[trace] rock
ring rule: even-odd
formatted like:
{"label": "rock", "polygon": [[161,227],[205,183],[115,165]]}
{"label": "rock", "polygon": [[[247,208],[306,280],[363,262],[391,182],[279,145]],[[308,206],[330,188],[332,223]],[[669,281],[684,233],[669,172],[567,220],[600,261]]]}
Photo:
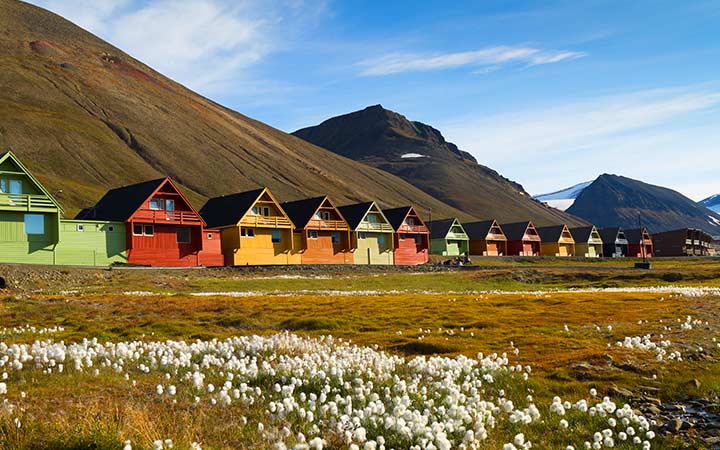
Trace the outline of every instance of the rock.
{"label": "rock", "polygon": [[676,418],[672,420],[671,420],[665,424],[665,430],[675,433],[679,432],[683,427],[683,422],[680,418]]}
{"label": "rock", "polygon": [[619,396],[626,397],[628,398],[633,397],[633,392],[625,388],[612,386],[608,391],[611,396]]}
{"label": "rock", "polygon": [[694,379],[685,383],[685,385],[693,388],[698,389],[701,387],[701,384],[699,380],[695,379]]}
{"label": "rock", "polygon": [[642,397],[643,401],[659,406],[663,404],[662,403],[660,399],[652,397],[646,396]]}
{"label": "rock", "polygon": [[614,360],[612,356],[608,354],[603,354],[602,357],[604,359],[611,363],[614,361]]}
{"label": "rock", "polygon": [[707,437],[703,439],[704,443],[707,445],[716,445],[720,444],[720,437],[716,436],[712,437]]}
{"label": "rock", "polygon": [[659,408],[657,406],[653,405],[650,405],[645,407],[645,412],[655,416],[659,415],[661,412]]}

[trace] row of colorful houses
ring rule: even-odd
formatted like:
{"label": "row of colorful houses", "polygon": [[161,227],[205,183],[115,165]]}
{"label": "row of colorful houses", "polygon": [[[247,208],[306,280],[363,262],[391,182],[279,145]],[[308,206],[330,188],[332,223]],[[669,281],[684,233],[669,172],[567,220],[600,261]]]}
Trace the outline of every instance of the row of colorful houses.
{"label": "row of colorful houses", "polygon": [[[327,195],[281,204],[267,188],[212,198],[197,212],[171,179],[163,178],[109,190],[94,206],[82,210],[74,219],[63,218],[64,211],[58,202],[11,152],[0,155],[0,262],[101,266],[119,263],[154,266],[223,266],[307,264],[353,264],[414,265],[428,262],[430,253],[450,257],[468,255],[491,256],[515,255],[519,256],[650,257],[654,254],[653,241],[646,229],[628,230],[613,228],[598,230],[593,226],[571,229],[564,225],[536,228],[531,221],[505,224],[492,220],[462,224],[455,218],[425,222],[412,206],[381,210],[374,201],[338,207]],[[702,255],[706,245],[702,244],[687,254]],[[686,239],[704,241],[702,235],[693,231]]]}

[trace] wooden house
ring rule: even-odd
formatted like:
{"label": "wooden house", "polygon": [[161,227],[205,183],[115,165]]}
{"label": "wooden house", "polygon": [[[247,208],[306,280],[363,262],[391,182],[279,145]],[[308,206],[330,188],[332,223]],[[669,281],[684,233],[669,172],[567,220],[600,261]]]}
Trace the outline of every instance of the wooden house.
{"label": "wooden house", "polygon": [[591,226],[573,228],[569,230],[575,241],[575,255],[581,257],[594,258],[603,256],[603,241],[596,227],[591,225]]}
{"label": "wooden house", "polygon": [[95,220],[60,219],[60,241],[56,247],[55,264],[64,265],[107,266],[117,263],[127,263],[126,227],[124,222]]}
{"label": "wooden house", "polygon": [[299,254],[301,264],[352,264],[354,260],[351,248],[351,233],[349,225],[332,201],[326,196],[320,196],[281,204],[282,208],[287,214],[294,225],[293,240],[293,252]]}
{"label": "wooden house", "polygon": [[541,246],[541,255],[546,256],[566,257],[571,256],[575,256],[575,241],[572,234],[566,225],[556,225],[558,226],[540,227],[536,229],[542,241]]}
{"label": "wooden house", "polygon": [[654,250],[652,237],[646,227],[626,230],[624,231],[628,241],[628,256],[635,258],[650,258],[654,255]]}
{"label": "wooden house", "polygon": [[393,244],[393,238],[394,230],[378,206],[373,202],[366,202],[357,204],[338,207],[340,213],[345,219],[350,227],[351,233],[351,244],[354,264],[394,265]]}
{"label": "wooden house", "polygon": [[541,239],[537,232],[537,230],[532,222],[529,221],[525,222],[518,222],[501,225],[502,229],[506,236],[507,240],[507,254],[513,256],[540,256],[541,250]]}
{"label": "wooden house", "polygon": [[59,221],[63,210],[55,199],[29,171],[12,152],[6,152],[0,155],[0,262],[21,263],[54,264],[55,249],[60,240],[59,231]]}
{"label": "wooden house", "polygon": [[624,257],[628,256],[628,248],[629,244],[623,229],[619,227],[609,227],[601,229],[598,231],[603,242],[603,256],[615,258]]}
{"label": "wooden house", "polygon": [[301,255],[293,251],[293,223],[267,187],[250,191],[212,198],[200,209],[200,214],[211,228],[219,229],[221,234],[222,250],[225,264],[230,266],[249,265],[270,265],[301,264]]}
{"label": "wooden house", "polygon": [[462,224],[469,238],[469,250],[471,255],[490,256],[503,256],[507,254],[507,237],[498,223],[494,220],[489,220]]}
{"label": "wooden house", "polygon": [[710,235],[701,230],[692,228],[681,229],[657,233],[652,236],[654,256],[662,257],[693,256],[708,256],[712,239]]}
{"label": "wooden house", "polygon": [[80,220],[118,222],[124,223],[126,240],[127,260],[129,264],[157,266],[179,266],[222,265],[223,261],[220,249],[220,235],[217,230],[207,229],[204,221],[171,179],[167,177],[109,190],[97,204],[82,211],[76,218]]}
{"label": "wooden house", "polygon": [[447,219],[428,222],[426,224],[430,231],[430,237],[431,241],[430,248],[431,253],[444,256],[465,256],[469,255],[469,238],[462,225],[455,217]]}
{"label": "wooden house", "polygon": [[427,263],[429,256],[429,230],[419,215],[412,206],[407,206],[396,208],[383,210],[384,214],[394,229],[394,261],[395,265],[415,265]]}

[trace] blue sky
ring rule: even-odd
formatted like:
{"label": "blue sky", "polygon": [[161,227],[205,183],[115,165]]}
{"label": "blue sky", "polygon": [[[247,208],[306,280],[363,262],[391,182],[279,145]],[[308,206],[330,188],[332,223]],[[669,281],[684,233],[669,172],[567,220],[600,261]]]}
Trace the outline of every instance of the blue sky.
{"label": "blue sky", "polygon": [[531,194],[545,193],[594,178],[601,173],[615,173],[674,188],[697,200],[720,192],[720,2],[639,1],[525,2],[492,1],[442,2],[405,1],[201,0],[34,0],[38,4],[68,18],[185,85],[233,109],[288,132],[317,123],[329,117],[379,103],[412,119],[434,125],[449,140],[475,155],[480,162],[523,184]]}

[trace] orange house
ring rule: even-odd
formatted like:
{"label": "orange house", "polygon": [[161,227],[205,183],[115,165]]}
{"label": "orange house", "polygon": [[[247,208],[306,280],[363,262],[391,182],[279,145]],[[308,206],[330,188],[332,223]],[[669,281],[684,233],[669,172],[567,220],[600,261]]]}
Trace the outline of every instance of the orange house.
{"label": "orange house", "polygon": [[383,210],[383,213],[395,231],[394,236],[394,261],[395,265],[415,265],[428,263],[429,231],[422,219],[417,213],[412,206],[406,206],[404,207]]}
{"label": "orange house", "polygon": [[352,264],[354,260],[350,245],[350,227],[333,202],[326,196],[321,196],[280,204],[295,226],[293,232],[294,252],[299,253],[301,258],[301,264]]}

